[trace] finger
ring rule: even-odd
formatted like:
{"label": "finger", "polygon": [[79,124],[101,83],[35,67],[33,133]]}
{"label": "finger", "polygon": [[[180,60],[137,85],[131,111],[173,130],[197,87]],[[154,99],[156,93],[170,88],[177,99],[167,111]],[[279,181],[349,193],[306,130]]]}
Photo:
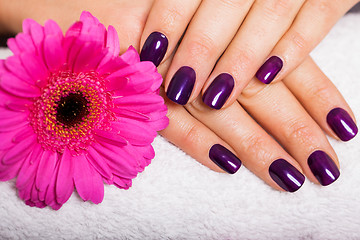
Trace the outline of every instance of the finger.
{"label": "finger", "polygon": [[207,107],[202,101],[200,97],[195,100],[184,107],[197,119],[204,124],[233,148],[238,156],[241,156],[241,160],[245,166],[272,187],[279,190],[283,190],[291,192],[297,191],[302,185],[305,179],[299,164],[270,136],[250,117],[240,105],[236,102],[227,108],[215,111]]}
{"label": "finger", "polygon": [[334,85],[319,68],[311,58],[312,57],[307,57],[305,61],[284,79],[285,84],[301,103],[306,110],[325,132],[334,137],[346,141],[354,138],[358,131],[358,129],[355,123],[355,118],[350,108],[339,91]]}
{"label": "finger", "polygon": [[355,0],[328,1],[309,0],[304,4],[291,27],[279,41],[270,54],[268,58],[265,62],[259,69],[256,74],[257,78],[264,83],[268,84],[274,81],[278,81],[291,72],[305,59],[312,50],[325,36],[336,22],[355,4]]}
{"label": "finger", "polygon": [[[168,98],[177,103],[183,105],[194,100],[199,95],[204,83],[209,76],[217,60],[223,52],[237,31],[242,21],[245,17],[254,0],[247,0],[243,1],[237,0],[224,1],[214,0],[208,1],[203,1],[193,18],[176,53],[165,80],[165,88]],[[230,94],[234,85],[234,81],[232,77],[228,75],[226,79],[229,83],[227,96]]]}
{"label": "finger", "polygon": [[[227,143],[220,138],[212,131],[188,113],[183,106],[178,105],[165,98],[168,109],[168,113],[167,115],[170,121],[168,127],[159,133],[199,162],[213,170],[220,172],[226,172],[232,174],[236,172],[241,167],[241,161],[233,154],[233,150],[229,147]],[[161,89],[163,97],[165,90]]]}
{"label": "finger", "polygon": [[166,59],[172,52],[180,39],[192,17],[201,2],[200,0],[185,0],[181,1],[175,0],[156,0],[154,3],[147,19],[141,39],[141,52],[140,57],[142,61],[152,61],[157,66],[161,63],[164,58]]}
{"label": "finger", "polygon": [[335,153],[322,130],[300,104],[282,82],[270,85],[265,85],[253,79],[254,83],[249,88],[245,88],[239,100],[244,107],[264,129],[277,139],[277,140],[299,163],[304,171],[305,175],[313,182],[318,182],[322,185],[326,186],[334,182],[340,176],[338,159]]}
{"label": "finger", "polygon": [[219,102],[218,92],[224,94],[223,85],[222,80],[216,77],[223,72],[230,73],[234,78],[236,87],[224,107],[234,102],[242,90],[254,76],[256,72],[283,34],[287,31],[301,6],[305,0],[292,1],[284,0],[257,0],[253,5],[236,35],[229,46],[216,65],[216,66],[203,88],[203,98],[206,104],[212,107]]}

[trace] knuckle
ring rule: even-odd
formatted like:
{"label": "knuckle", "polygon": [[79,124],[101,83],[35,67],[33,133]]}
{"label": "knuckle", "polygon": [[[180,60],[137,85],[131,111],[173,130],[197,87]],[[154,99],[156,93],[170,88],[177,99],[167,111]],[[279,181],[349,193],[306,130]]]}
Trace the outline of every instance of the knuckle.
{"label": "knuckle", "polygon": [[159,23],[162,23],[162,27],[163,31],[169,34],[169,33],[173,33],[177,28],[177,23],[182,22],[182,21],[185,17],[185,13],[186,13],[181,5],[173,5],[175,6],[171,6],[164,8],[161,12],[158,17],[159,19]]}
{"label": "knuckle", "polygon": [[298,119],[299,120],[287,121],[284,132],[285,141],[290,145],[295,144],[295,142],[297,146],[305,144],[310,146],[312,145],[311,141],[313,135],[313,131],[308,124],[304,120]]}
{"label": "knuckle", "polygon": [[202,135],[199,129],[195,124],[191,124],[191,125],[186,126],[186,128],[185,128],[181,138],[182,138],[181,141],[184,145],[185,146],[192,146],[198,142],[199,138],[202,138]]}
{"label": "knuckle", "polygon": [[239,98],[240,98],[240,102],[242,100],[248,100],[252,99],[256,96],[260,96],[265,88],[266,88],[270,85],[265,85],[260,82],[261,81],[255,80],[251,80],[248,85],[244,88]]}
{"label": "knuckle", "polygon": [[298,48],[298,51],[307,52],[310,48],[310,43],[311,41],[302,33],[298,31],[294,31],[291,35],[290,38],[290,42],[291,40],[293,47],[294,45],[297,50]]}
{"label": "knuckle", "polygon": [[257,55],[254,50],[253,50],[249,47],[238,47],[233,49],[228,61],[230,69],[229,69],[235,79],[239,79],[243,78],[246,73],[252,72],[256,70],[256,66],[258,61]]}
{"label": "knuckle", "polygon": [[218,0],[216,1],[223,5],[233,9],[240,9],[244,7],[244,1],[242,0]]}
{"label": "knuckle", "polygon": [[266,0],[267,1],[261,1],[261,3],[259,3],[264,5],[263,12],[264,10],[264,18],[271,21],[277,21],[282,18],[285,17],[289,16],[289,14],[291,14],[294,3],[293,1],[283,0],[274,0],[270,1]]}
{"label": "knuckle", "polygon": [[218,48],[214,40],[204,34],[205,35],[198,36],[194,36],[187,45],[186,47],[186,51],[190,54],[190,57],[194,59],[198,59],[200,55],[203,59],[210,59],[214,58],[217,54],[217,50]]}

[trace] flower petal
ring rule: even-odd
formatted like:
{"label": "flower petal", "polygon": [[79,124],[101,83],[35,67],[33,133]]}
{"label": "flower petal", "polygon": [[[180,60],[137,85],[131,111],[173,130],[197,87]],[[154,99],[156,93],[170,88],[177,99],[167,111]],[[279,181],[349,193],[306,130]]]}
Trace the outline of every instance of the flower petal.
{"label": "flower petal", "polygon": [[104,178],[108,179],[112,179],[113,177],[112,173],[109,167],[106,162],[103,158],[95,149],[90,146],[88,150],[88,156],[87,158],[92,165],[98,173],[99,172]]}
{"label": "flower petal", "polygon": [[5,62],[5,67],[6,65],[7,70],[20,79],[28,83],[34,85],[34,81],[33,80],[28,74],[26,70],[23,66],[20,57],[17,55],[13,55],[15,56],[8,57]]}
{"label": "flower petal", "polygon": [[89,200],[96,204],[102,202],[104,194],[104,188],[102,180],[100,174],[95,171],[88,161],[84,155],[80,155],[76,156],[73,156],[74,168],[74,180],[76,189],[80,196],[85,202]]}
{"label": "flower petal", "polygon": [[115,186],[119,187],[117,188],[125,189],[129,189],[132,185],[132,180],[130,179],[123,178],[118,176],[114,176],[114,181],[113,181]]}
{"label": "flower petal", "polygon": [[58,24],[54,21],[50,19],[46,21],[44,25],[44,31],[46,36],[52,35],[57,37],[60,41],[61,42],[63,38],[63,34],[61,29]]}
{"label": "flower petal", "polygon": [[40,192],[42,192],[43,197],[39,199],[44,201],[45,196],[45,192],[50,183],[51,178],[54,174],[55,168],[57,161],[57,153],[52,151],[44,151],[41,156],[40,159],[39,165],[37,171],[35,185],[36,183],[36,189]]}
{"label": "flower petal", "polygon": [[17,44],[16,40],[14,39],[16,38],[9,38],[7,41],[7,45],[10,50],[16,55],[18,55],[22,52]]}
{"label": "flower petal", "polygon": [[114,173],[114,174],[118,175],[122,177],[131,179],[137,176],[137,169],[139,166],[138,162],[133,155],[130,154],[125,151],[120,147],[116,147],[112,145],[103,142],[100,144],[94,144],[93,146],[95,150],[103,156]]}
{"label": "flower petal", "polygon": [[49,71],[54,72],[58,71],[64,63],[65,61],[65,56],[61,43],[62,39],[59,39],[59,37],[55,35],[50,35],[45,37],[44,44],[44,55],[47,67],[48,67]]}
{"label": "flower petal", "polygon": [[40,159],[41,153],[42,155],[43,150],[40,144],[36,144],[33,148],[31,154],[29,154],[29,155],[24,162],[23,166],[22,166],[17,178],[16,187],[20,190],[25,189],[31,182],[35,181],[36,172],[37,170]]}
{"label": "flower petal", "polygon": [[123,145],[127,145],[128,144],[126,140],[120,136],[111,132],[107,131],[97,130],[95,132],[94,130],[95,137],[98,141],[102,141],[107,142],[111,144],[119,146]]}
{"label": "flower petal", "polygon": [[23,160],[31,153],[33,145],[35,144],[36,140],[36,136],[33,135],[25,139],[16,145],[14,146],[6,152],[2,159],[2,164],[7,165],[11,165],[19,161]]}
{"label": "flower petal", "polygon": [[40,51],[42,46],[42,44],[44,37],[44,28],[38,23],[32,19],[25,19],[23,23],[23,29],[24,33],[29,34],[31,37],[33,42],[37,49],[39,54],[43,53]]}
{"label": "flower petal", "polygon": [[[29,123],[27,119],[28,115],[25,113],[20,113],[5,115],[6,114],[5,111],[2,111],[2,112],[5,116],[0,118],[0,133],[13,131],[21,128]],[[10,116],[14,116],[12,117],[10,119]]]}
{"label": "flower petal", "polygon": [[108,30],[106,36],[106,46],[109,50],[109,54],[110,53],[115,57],[119,56],[120,52],[120,47],[118,35],[116,30],[115,29],[112,25],[109,25]]}
{"label": "flower petal", "polygon": [[28,84],[21,80],[15,76],[10,74],[3,74],[1,77],[0,81],[0,85],[3,89],[12,94],[16,96],[28,98],[36,97],[40,96],[40,92],[39,88],[38,88],[33,85]]}
{"label": "flower petal", "polygon": [[136,63],[140,62],[140,57],[138,53],[134,47],[132,46],[130,46],[125,53],[120,56],[120,60],[121,58],[122,60],[130,65],[136,64]]}
{"label": "flower petal", "polygon": [[122,121],[120,122],[113,122],[112,126],[110,126],[114,129],[111,131],[117,132],[117,134],[121,136],[125,139],[129,141],[132,145],[142,145],[151,144],[156,136],[158,134],[152,129],[145,126],[147,125],[138,124],[137,125],[135,121],[131,121],[127,119],[122,119]]}
{"label": "flower petal", "polygon": [[57,173],[56,186],[56,198],[58,203],[60,204],[64,204],[69,199],[71,195],[74,190],[74,183],[73,179],[74,171],[74,165],[69,151],[66,147],[61,157],[58,174]]}
{"label": "flower petal", "polygon": [[17,45],[21,52],[35,52],[35,47],[33,42],[30,36],[30,35],[23,33],[18,33],[15,38]]}
{"label": "flower petal", "polygon": [[132,109],[130,110],[137,111],[143,113],[147,113],[152,112],[157,110],[164,105],[164,101],[162,97],[158,95],[152,94],[134,94],[136,95],[132,95],[123,97],[115,98],[113,101],[114,104],[121,108]]}
{"label": "flower petal", "polygon": [[33,81],[37,86],[42,87],[47,83],[47,79],[50,73],[49,72],[47,68],[43,59],[37,55],[30,53],[24,53],[20,55],[20,56],[22,64],[31,78],[33,79]]}

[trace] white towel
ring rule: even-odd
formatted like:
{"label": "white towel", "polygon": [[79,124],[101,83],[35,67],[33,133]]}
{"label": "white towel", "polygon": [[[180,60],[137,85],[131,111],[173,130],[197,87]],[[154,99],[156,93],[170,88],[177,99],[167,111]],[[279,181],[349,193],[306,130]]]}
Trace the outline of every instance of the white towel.
{"label": "white towel", "polygon": [[[113,186],[105,186],[105,194],[104,201],[98,205],[83,202],[75,192],[68,202],[58,211],[54,211],[49,208],[42,209],[27,207],[17,194],[14,181],[0,183],[0,239],[360,239],[360,136],[347,143],[330,140],[341,162],[341,176],[335,183],[327,187],[321,187],[307,181],[299,191],[293,194],[280,192],[272,189],[243,167],[234,175],[216,173],[203,166],[161,137],[156,138],[154,144],[156,156],[151,165],[133,181],[133,187],[129,190],[120,190]],[[312,55],[323,70],[333,81],[343,94],[354,111],[356,117],[360,120],[360,14],[347,14],[335,27],[321,44],[314,51]],[[4,58],[11,53],[6,49],[0,49],[0,58]]]}

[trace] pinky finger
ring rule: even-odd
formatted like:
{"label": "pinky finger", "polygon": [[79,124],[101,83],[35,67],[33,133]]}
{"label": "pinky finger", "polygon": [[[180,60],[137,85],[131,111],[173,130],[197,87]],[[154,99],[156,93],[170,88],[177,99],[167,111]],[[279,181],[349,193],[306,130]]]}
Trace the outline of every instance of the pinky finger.
{"label": "pinky finger", "polygon": [[[212,131],[186,111],[184,107],[174,103],[165,97],[164,96],[168,111],[169,124],[166,129],[161,131],[160,134],[202,164],[215,171],[220,172],[225,172],[233,174],[241,167],[241,161],[237,156],[233,154],[234,151],[230,148],[228,144],[226,143]],[[161,90],[161,95],[165,96],[163,87]]]}

